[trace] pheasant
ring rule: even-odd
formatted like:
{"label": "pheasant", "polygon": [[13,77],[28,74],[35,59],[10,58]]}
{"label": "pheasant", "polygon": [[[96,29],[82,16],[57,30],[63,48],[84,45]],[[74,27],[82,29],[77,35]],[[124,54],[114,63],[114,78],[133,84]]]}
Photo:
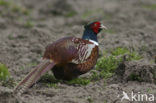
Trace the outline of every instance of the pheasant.
{"label": "pheasant", "polygon": [[42,60],[40,64],[35,68],[16,86],[14,90],[14,93],[21,94],[24,92],[35,83],[40,79],[40,77],[50,70],[52,70],[53,73],[56,79],[69,80],[70,80],[79,76],[91,70],[95,65],[97,61],[98,55],[99,50],[98,49],[99,43],[98,45],[97,35],[102,29],[106,29],[106,28],[103,24],[98,21],[95,21],[84,26],[85,29],[82,38],[72,37],[65,37],[58,40],[47,46]]}

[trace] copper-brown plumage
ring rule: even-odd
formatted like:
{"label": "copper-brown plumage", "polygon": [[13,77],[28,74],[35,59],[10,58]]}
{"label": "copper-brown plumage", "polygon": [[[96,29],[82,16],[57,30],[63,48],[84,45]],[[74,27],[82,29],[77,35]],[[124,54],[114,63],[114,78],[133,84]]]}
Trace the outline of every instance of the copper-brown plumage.
{"label": "copper-brown plumage", "polygon": [[69,80],[77,77],[80,75],[85,73],[92,69],[96,63],[98,56],[98,49],[97,34],[102,30],[100,29],[104,27],[100,22],[94,22],[90,24],[89,23],[86,27],[85,25],[85,30],[82,38],[72,37],[65,37],[56,41],[51,44],[49,44],[46,48],[43,58],[42,62],[35,68],[16,86],[14,90],[14,93],[20,94],[26,91],[26,89],[33,85],[34,83],[38,81],[40,77],[46,73],[47,71],[52,70],[52,71],[54,75],[57,79]]}
{"label": "copper-brown plumage", "polygon": [[92,51],[90,56],[82,63],[78,64],[73,63],[72,60],[76,58],[78,58],[79,53],[77,48],[79,47],[77,46],[84,45],[93,44],[93,43],[87,40],[79,39],[81,38],[70,37],[66,37],[53,43],[47,46],[44,56],[44,58],[52,60],[56,63],[55,67],[52,70],[56,78],[60,79],[64,79],[68,80],[78,76],[78,75],[83,74],[87,72],[94,67],[95,64],[97,60],[98,54],[98,46],[95,46]]}

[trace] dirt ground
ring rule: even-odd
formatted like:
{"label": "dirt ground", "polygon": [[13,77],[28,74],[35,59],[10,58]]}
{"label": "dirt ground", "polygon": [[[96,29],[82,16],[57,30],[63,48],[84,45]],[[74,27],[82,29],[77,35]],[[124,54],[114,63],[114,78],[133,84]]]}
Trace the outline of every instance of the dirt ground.
{"label": "dirt ground", "polygon": [[[9,88],[8,87],[0,86],[0,102],[5,103],[16,103],[20,102],[25,103],[120,103],[121,101],[121,96],[123,91],[129,94],[133,91],[136,93],[140,92],[150,94],[148,93],[154,94],[156,99],[156,86],[153,81],[156,80],[155,74],[156,66],[153,61],[156,54],[156,0],[9,0],[10,4],[6,6],[7,5],[1,5],[0,8],[0,62],[6,64],[8,67],[12,77],[17,83],[30,71],[32,67],[39,63],[44,52],[46,45],[62,37],[67,36],[74,36],[81,37],[84,29],[83,25],[89,22],[99,20],[104,23],[104,25],[108,27],[108,31],[103,31],[98,37],[100,46],[100,50],[106,50],[111,48],[120,47],[126,47],[130,49],[134,50],[144,57],[142,61],[128,63],[124,69],[121,73],[117,73],[116,75],[105,82],[105,80],[100,80],[89,84],[85,86],[81,86],[69,85],[61,83],[58,83],[58,88],[48,87],[41,83],[37,83],[34,87],[30,88],[27,93],[24,94],[20,97],[15,97],[10,93],[13,87]],[[137,70],[142,71],[146,71],[140,74],[144,81],[143,82],[133,81],[128,78],[128,72],[137,72]],[[153,102],[146,101],[140,102],[134,102],[135,103],[156,103],[156,100]],[[121,102],[124,103],[133,103],[132,101],[125,100]]]}

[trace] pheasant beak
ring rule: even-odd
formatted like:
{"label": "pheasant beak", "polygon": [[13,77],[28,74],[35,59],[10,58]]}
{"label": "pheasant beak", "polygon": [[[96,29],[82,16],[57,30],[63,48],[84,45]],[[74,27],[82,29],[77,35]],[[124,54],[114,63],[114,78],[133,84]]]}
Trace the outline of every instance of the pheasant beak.
{"label": "pheasant beak", "polygon": [[102,24],[100,26],[101,29],[107,29],[107,27]]}

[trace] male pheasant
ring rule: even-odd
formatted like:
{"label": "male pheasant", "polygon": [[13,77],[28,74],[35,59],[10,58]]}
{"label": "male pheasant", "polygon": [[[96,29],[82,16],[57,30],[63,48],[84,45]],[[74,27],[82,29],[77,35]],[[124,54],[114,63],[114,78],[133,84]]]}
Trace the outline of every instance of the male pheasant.
{"label": "male pheasant", "polygon": [[97,35],[102,29],[106,29],[106,28],[103,24],[98,21],[96,21],[84,26],[85,28],[82,38],[72,37],[65,37],[56,41],[51,44],[49,44],[46,48],[43,58],[42,62],[27,75],[19,84],[15,87],[14,92],[20,94],[24,92],[36,82],[38,81],[40,77],[46,73],[48,71],[52,69],[52,71],[55,77],[58,79],[69,80],[78,77],[78,76],[87,72],[93,68],[97,61],[98,55],[98,45]]}

